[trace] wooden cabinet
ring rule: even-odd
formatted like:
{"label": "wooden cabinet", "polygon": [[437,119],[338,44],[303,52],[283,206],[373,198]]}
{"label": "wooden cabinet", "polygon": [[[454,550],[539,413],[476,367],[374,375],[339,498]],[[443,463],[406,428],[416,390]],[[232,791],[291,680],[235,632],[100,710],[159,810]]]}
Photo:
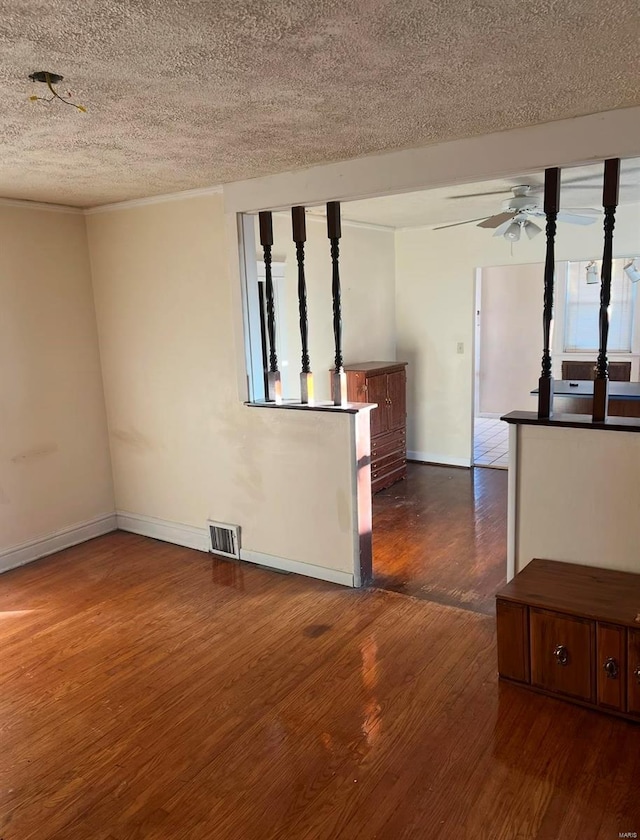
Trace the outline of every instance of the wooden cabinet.
{"label": "wooden cabinet", "polygon": [[372,492],[377,492],[406,477],[406,362],[366,362],[366,363],[345,365],[345,370],[347,377],[347,397],[350,402],[363,402],[376,403],[378,407],[371,412],[371,476]]}
{"label": "wooden cabinet", "polygon": [[594,708],[620,715],[640,722],[640,575],[545,560],[534,560],[497,594],[498,669],[501,678],[527,686],[534,690]]}

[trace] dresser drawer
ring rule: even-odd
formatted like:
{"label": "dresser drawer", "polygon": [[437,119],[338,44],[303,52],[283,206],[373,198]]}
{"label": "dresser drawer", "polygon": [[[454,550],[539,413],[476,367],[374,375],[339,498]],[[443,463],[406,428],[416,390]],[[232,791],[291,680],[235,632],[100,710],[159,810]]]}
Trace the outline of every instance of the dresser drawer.
{"label": "dresser drawer", "polygon": [[394,452],[382,457],[379,456],[372,460],[371,466],[372,478],[382,475],[396,468],[406,462],[405,454],[400,450],[399,452]]}
{"label": "dresser drawer", "polygon": [[595,623],[590,620],[572,617],[548,611],[531,608],[530,614],[531,660],[531,682],[533,686],[589,702],[594,702]]}
{"label": "dresser drawer", "polygon": [[618,711],[624,711],[626,702],[625,694],[626,672],[626,630],[622,627],[598,622],[597,627],[597,658],[596,663],[597,685],[597,699],[598,705]]}
{"label": "dresser drawer", "polygon": [[395,452],[406,452],[406,435],[404,430],[399,431],[397,430],[385,434],[379,435],[373,438],[371,444],[372,461],[381,458]]}
{"label": "dresser drawer", "polygon": [[627,711],[631,714],[640,716],[640,630],[633,629],[629,629],[628,634],[627,669]]}
{"label": "dresser drawer", "polygon": [[407,471],[405,459],[402,459],[392,465],[389,469],[380,473],[372,473],[372,480],[371,487],[374,494],[406,478]]}

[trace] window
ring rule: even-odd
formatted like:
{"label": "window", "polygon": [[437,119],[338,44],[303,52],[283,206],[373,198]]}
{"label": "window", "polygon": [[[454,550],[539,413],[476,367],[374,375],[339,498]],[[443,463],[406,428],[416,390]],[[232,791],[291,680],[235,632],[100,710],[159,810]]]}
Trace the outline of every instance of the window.
{"label": "window", "polygon": [[[592,264],[585,261],[567,263],[567,287],[565,313],[564,352],[598,351],[599,344],[600,273],[601,269],[601,261],[596,262],[598,283],[587,283],[587,268]],[[635,286],[624,273],[625,259],[615,259],[612,268],[611,301],[609,312],[610,324],[609,328],[608,353],[620,353],[631,352],[632,346],[635,294]]]}

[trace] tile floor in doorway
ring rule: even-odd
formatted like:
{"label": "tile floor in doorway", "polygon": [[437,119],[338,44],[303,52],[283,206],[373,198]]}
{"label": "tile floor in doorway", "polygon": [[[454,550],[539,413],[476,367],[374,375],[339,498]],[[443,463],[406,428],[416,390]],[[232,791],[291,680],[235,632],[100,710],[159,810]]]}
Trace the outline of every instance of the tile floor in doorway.
{"label": "tile floor in doorway", "polygon": [[474,465],[478,466],[504,469],[508,468],[508,424],[498,419],[482,417],[475,417],[474,422]]}

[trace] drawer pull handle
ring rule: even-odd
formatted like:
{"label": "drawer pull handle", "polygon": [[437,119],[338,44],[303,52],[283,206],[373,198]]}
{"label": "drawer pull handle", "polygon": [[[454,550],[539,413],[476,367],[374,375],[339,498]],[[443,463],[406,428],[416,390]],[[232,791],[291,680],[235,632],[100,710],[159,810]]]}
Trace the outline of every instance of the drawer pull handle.
{"label": "drawer pull handle", "polygon": [[640,685],[640,665],[639,665],[634,669],[633,673],[635,676],[639,685]]}
{"label": "drawer pull handle", "polygon": [[618,670],[618,664],[615,658],[610,657],[605,660],[603,668],[606,673],[608,679],[617,679],[619,671]]}
{"label": "drawer pull handle", "polygon": [[555,647],[553,654],[556,659],[557,663],[562,666],[566,666],[568,663],[569,657],[567,648],[563,645],[560,644]]}

